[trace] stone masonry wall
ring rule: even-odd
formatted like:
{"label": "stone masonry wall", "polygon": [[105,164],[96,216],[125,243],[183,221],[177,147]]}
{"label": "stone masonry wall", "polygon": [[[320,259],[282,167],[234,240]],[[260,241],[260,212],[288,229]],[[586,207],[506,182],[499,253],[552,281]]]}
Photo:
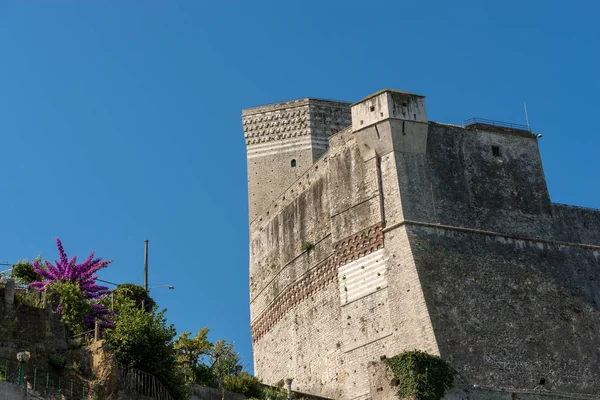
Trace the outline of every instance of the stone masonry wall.
{"label": "stone masonry wall", "polygon": [[67,349],[67,336],[65,328],[59,321],[59,317],[48,310],[26,306],[16,303],[10,306],[5,305],[4,302],[0,301],[0,357],[14,359],[17,352],[24,351],[31,351],[35,356],[35,347],[41,347],[53,351],[63,351]]}
{"label": "stone masonry wall", "polygon": [[542,377],[546,382],[546,389],[569,392],[600,393],[600,381],[596,378],[600,365],[600,267],[600,246],[595,250],[575,246],[550,244],[531,240],[519,240],[498,236],[456,231],[434,227],[408,226],[407,230],[441,355],[471,383],[481,386],[534,389]]}
{"label": "stone masonry wall", "polygon": [[[287,377],[294,377],[294,389],[331,398],[363,398],[369,391],[366,364],[387,353],[387,342],[393,332],[387,296],[386,257],[381,221],[380,198],[375,160],[364,162],[348,130],[331,138],[332,149],[272,204],[251,224],[251,314],[256,374],[267,383],[274,384]],[[308,242],[314,246],[308,251],[302,251],[302,244]]]}

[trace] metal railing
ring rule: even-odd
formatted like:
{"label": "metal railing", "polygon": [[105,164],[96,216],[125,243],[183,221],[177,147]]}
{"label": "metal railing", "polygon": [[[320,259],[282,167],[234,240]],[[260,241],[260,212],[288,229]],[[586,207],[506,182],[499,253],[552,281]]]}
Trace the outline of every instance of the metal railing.
{"label": "metal railing", "polygon": [[144,396],[147,396],[153,399],[160,400],[174,400],[162,383],[153,375],[137,369],[120,365],[119,366],[121,373],[121,385],[126,389]]}
{"label": "metal railing", "polygon": [[[29,391],[34,393],[58,395],[63,400],[81,400],[99,399],[98,394],[86,381],[67,378],[63,375],[46,371],[27,363],[23,363],[5,358],[0,358],[0,381],[14,384],[24,387]],[[120,386],[124,389],[157,400],[174,400],[162,383],[153,375],[131,367],[119,366],[120,372]]]}
{"label": "metal railing", "polygon": [[11,383],[21,386],[26,387],[28,391],[44,394],[54,394],[65,400],[84,400],[95,399],[98,397],[85,381],[66,378],[58,374],[48,372],[33,366],[4,358],[0,358],[0,381]]}
{"label": "metal railing", "polygon": [[463,126],[466,127],[471,125],[480,124],[489,125],[508,128],[522,130],[530,131],[530,127],[526,125],[522,124],[511,123],[492,120],[480,118],[472,118],[468,119],[463,122]]}

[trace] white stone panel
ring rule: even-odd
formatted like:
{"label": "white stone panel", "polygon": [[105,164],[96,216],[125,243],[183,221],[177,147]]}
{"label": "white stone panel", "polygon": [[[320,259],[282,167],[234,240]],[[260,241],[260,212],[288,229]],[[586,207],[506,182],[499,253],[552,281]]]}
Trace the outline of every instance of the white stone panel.
{"label": "white stone panel", "polygon": [[343,305],[361,298],[387,287],[387,283],[385,277],[386,262],[383,248],[366,256],[340,267],[338,272],[341,304]]}

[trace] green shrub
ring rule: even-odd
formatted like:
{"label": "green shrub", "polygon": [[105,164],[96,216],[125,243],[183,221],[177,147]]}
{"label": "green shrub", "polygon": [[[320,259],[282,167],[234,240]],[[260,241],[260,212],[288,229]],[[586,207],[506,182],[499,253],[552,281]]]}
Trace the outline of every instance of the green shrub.
{"label": "green shrub", "polygon": [[78,284],[57,281],[47,286],[46,290],[52,303],[57,306],[57,310],[60,312],[61,321],[72,333],[79,334],[85,332],[86,328],[84,317],[90,314],[92,306],[90,302],[85,299],[82,291]]}
{"label": "green shrub", "polygon": [[35,272],[32,263],[26,260],[22,260],[13,266],[12,271],[12,276],[20,283],[24,285],[28,285],[29,283],[41,281],[44,279]]}
{"label": "green shrub", "polygon": [[262,391],[261,389],[261,385],[258,379],[252,376],[245,372],[242,372],[238,375],[226,376],[223,381],[223,388],[229,391],[242,394],[246,396],[260,396]]}
{"label": "green shrub", "polygon": [[452,386],[454,372],[450,366],[443,360],[439,357],[420,351],[409,351],[393,357],[386,361],[394,374],[399,381],[399,386],[397,396],[402,399],[407,398],[418,400],[438,400],[442,399],[447,390]]}
{"label": "green shrub", "polygon": [[263,386],[261,392],[258,396],[249,398],[248,400],[286,400],[287,396],[286,392],[282,390],[266,386]]}
{"label": "green shrub", "polygon": [[[114,289],[116,303],[115,305],[117,313],[121,305],[119,299],[121,298],[125,298],[133,300],[135,302],[135,306],[139,308],[144,304],[145,310],[151,312],[154,308],[156,304],[153,299],[149,296],[148,292],[141,286],[131,283],[126,283],[122,284],[119,284],[115,290]],[[109,299],[109,296],[106,297]]]}
{"label": "green shrub", "polygon": [[56,368],[61,369],[65,367],[66,363],[66,359],[64,355],[54,353],[48,355],[48,363],[52,366]]}
{"label": "green shrub", "polygon": [[195,366],[192,373],[194,382],[202,385],[215,388],[219,386],[213,373],[209,366],[204,364],[200,364]]}
{"label": "green shrub", "polygon": [[26,291],[23,289],[19,289],[15,291],[15,303],[26,306],[40,308],[43,306],[43,301],[42,296],[37,290],[33,289],[29,289]]}

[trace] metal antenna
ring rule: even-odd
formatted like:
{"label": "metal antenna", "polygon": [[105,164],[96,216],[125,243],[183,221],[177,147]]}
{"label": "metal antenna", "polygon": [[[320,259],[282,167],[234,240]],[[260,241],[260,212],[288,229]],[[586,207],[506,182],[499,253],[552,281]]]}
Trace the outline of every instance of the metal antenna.
{"label": "metal antenna", "polygon": [[528,118],[528,114],[526,104],[524,101],[524,107],[526,119],[528,129],[531,133],[531,130]]}
{"label": "metal antenna", "polygon": [[148,244],[149,240],[145,240],[145,244],[144,263],[144,288],[147,293],[148,291]]}

